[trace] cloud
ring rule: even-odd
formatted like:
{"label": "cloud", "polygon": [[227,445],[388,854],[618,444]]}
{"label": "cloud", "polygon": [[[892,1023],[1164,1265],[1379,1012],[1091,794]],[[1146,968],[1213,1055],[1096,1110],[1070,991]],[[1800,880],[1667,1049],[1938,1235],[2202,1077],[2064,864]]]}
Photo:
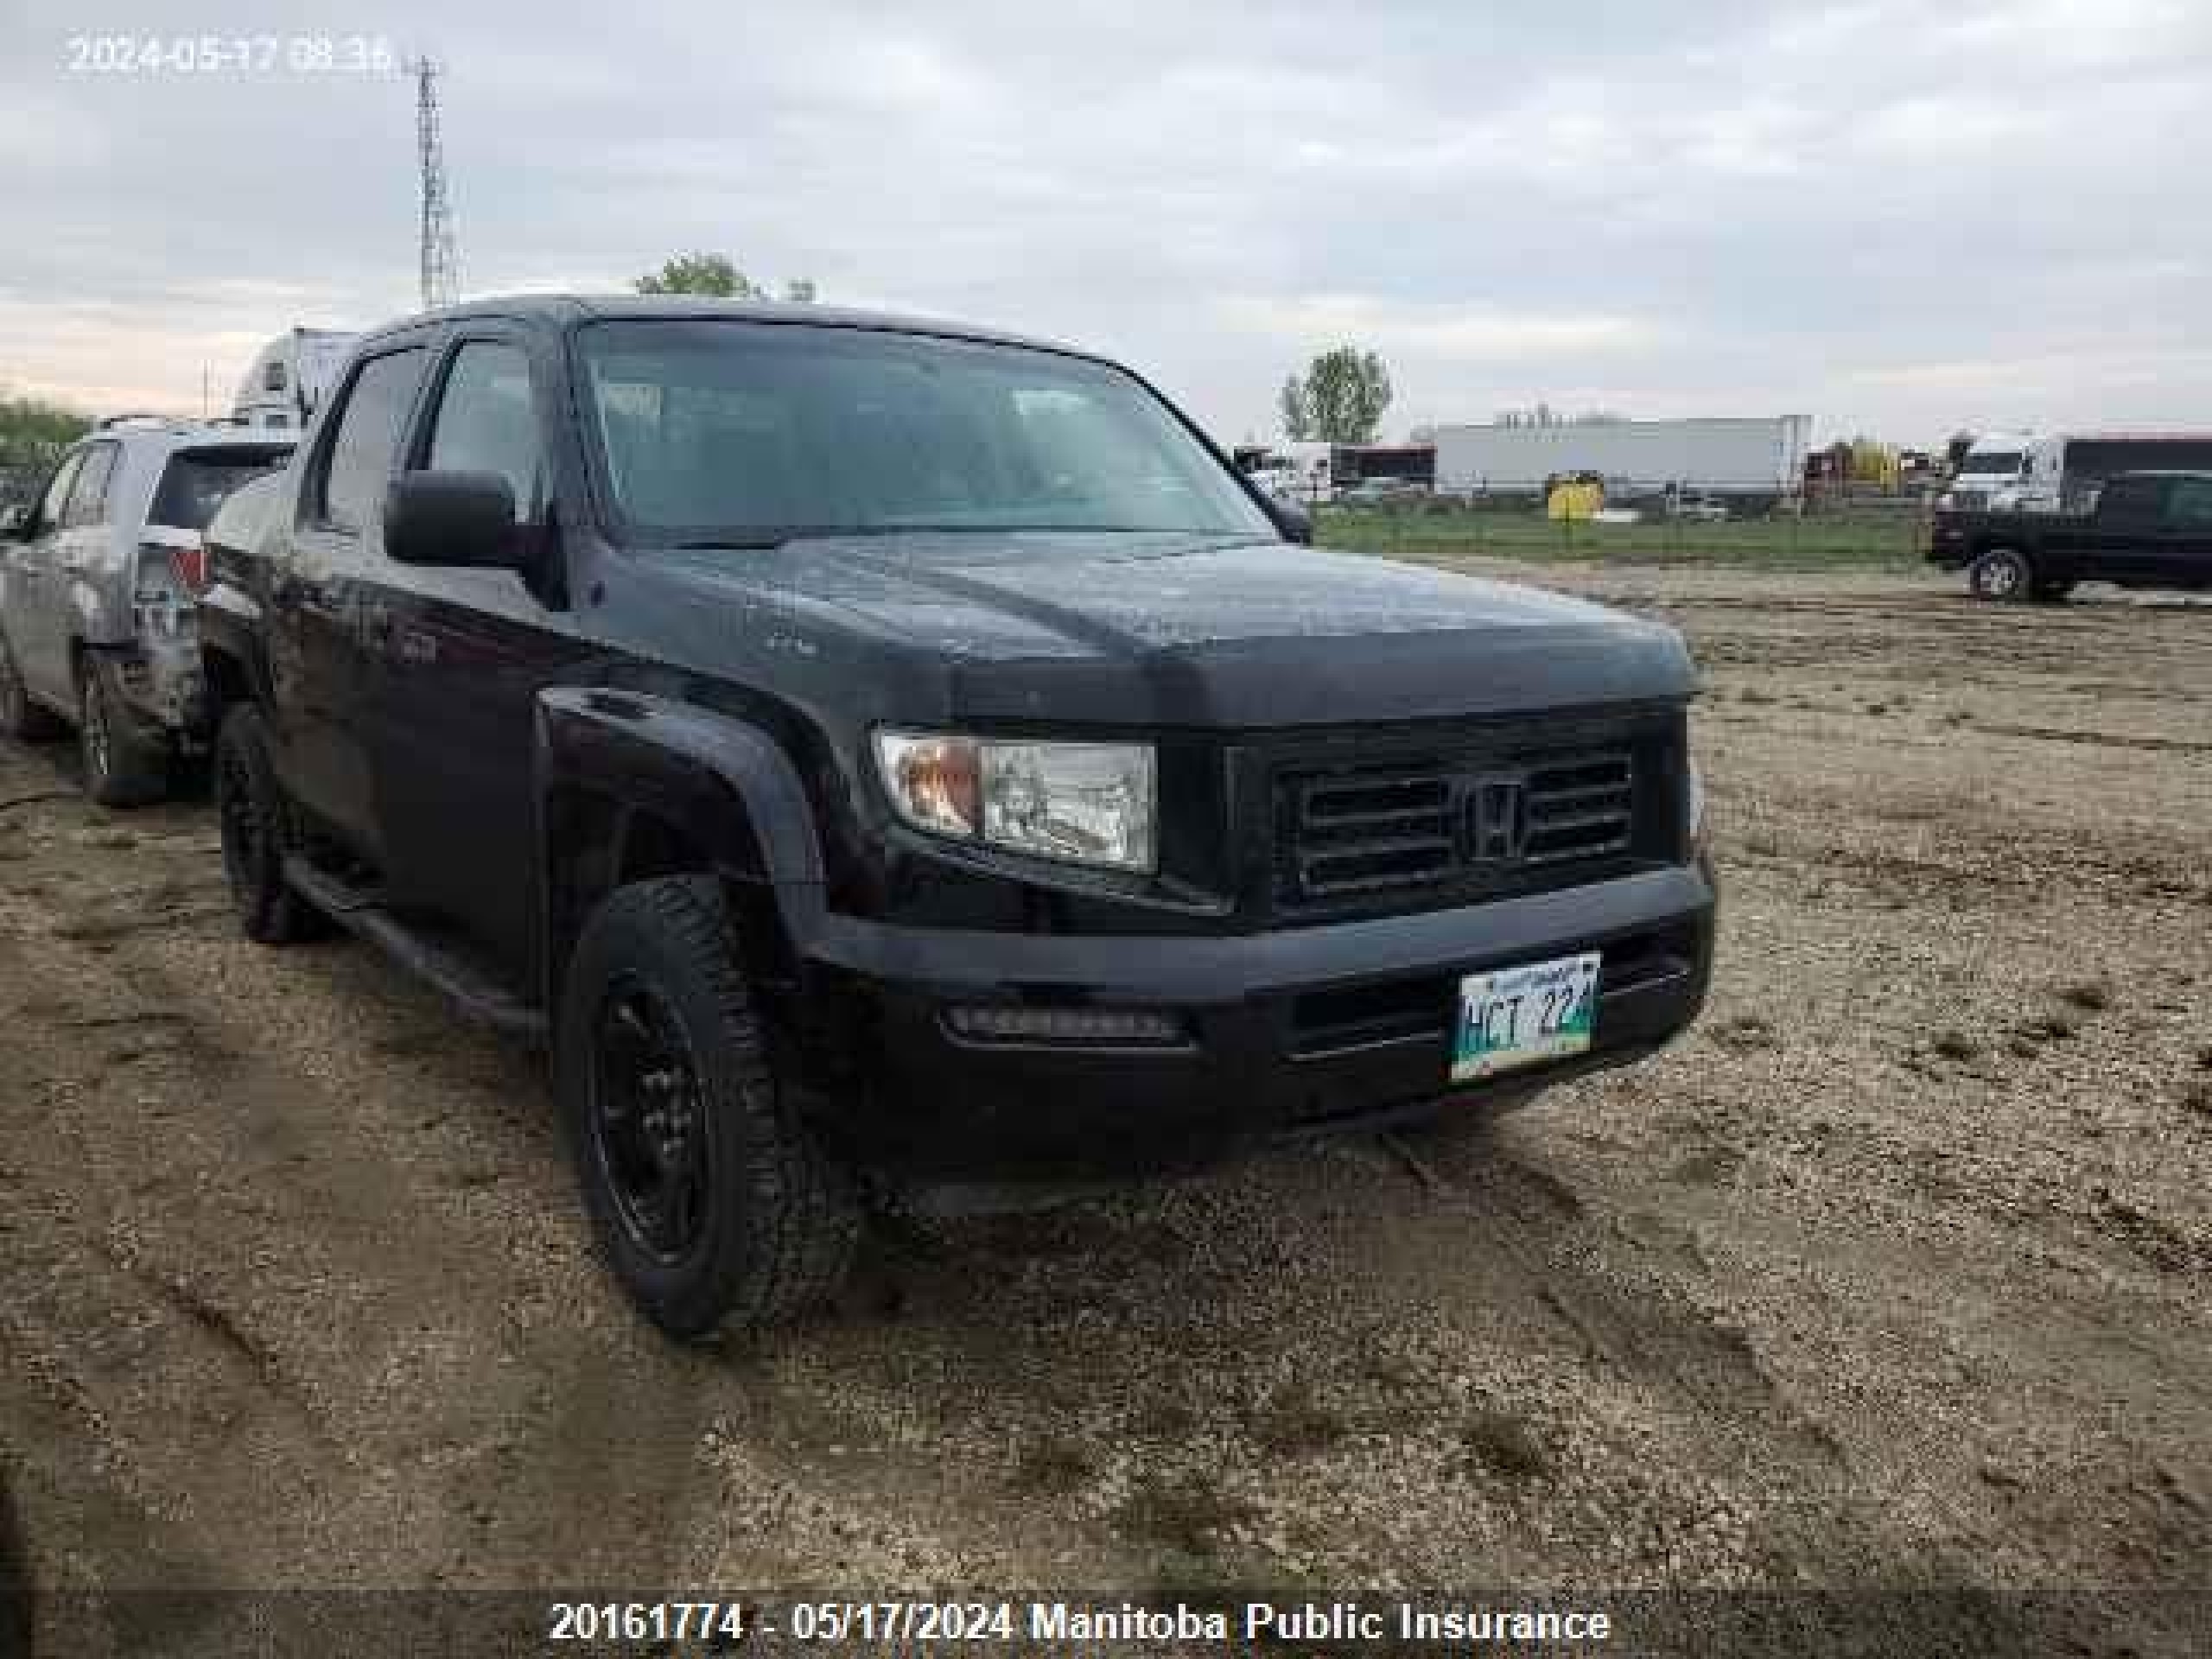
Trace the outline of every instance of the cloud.
{"label": "cloud", "polygon": [[1217,303],[1224,322],[1302,352],[1350,341],[1394,356],[1451,362],[1509,363],[1541,362],[1566,353],[1586,353],[1625,347],[1649,335],[1648,326],[1630,317],[1616,315],[1562,315],[1502,311],[1485,305],[1468,306],[1440,302],[1414,304],[1365,296],[1338,295],[1304,296],[1230,296]]}
{"label": "cloud", "polygon": [[[1384,353],[1399,391],[1392,429],[1542,400],[1648,414],[1812,412],[1821,429],[1937,437],[1991,407],[2038,425],[2212,418],[2212,367],[2195,346],[2212,236],[2177,175],[2180,137],[2212,122],[2212,9],[2168,0],[1965,0],[1775,7],[1737,0],[1584,0],[1538,9],[1385,0],[1352,15],[1256,4],[951,0],[903,13],[858,0],[743,10],[687,0],[611,16],[579,0],[447,4],[297,0],[282,35],[372,35],[445,61],[446,137],[465,287],[619,286],[677,250],[724,248],[759,279],[814,276],[827,297],[960,316],[1077,340],[1130,358],[1225,436],[1267,430],[1283,375],[1345,338]],[[230,385],[260,340],[295,323],[368,324],[413,304],[416,214],[412,89],[354,76],[77,76],[67,67],[72,32],[173,33],[177,14],[161,0],[112,0],[96,17],[55,0],[18,0],[0,22],[0,154],[15,235],[0,265],[0,379],[80,398],[198,407],[203,363]]]}

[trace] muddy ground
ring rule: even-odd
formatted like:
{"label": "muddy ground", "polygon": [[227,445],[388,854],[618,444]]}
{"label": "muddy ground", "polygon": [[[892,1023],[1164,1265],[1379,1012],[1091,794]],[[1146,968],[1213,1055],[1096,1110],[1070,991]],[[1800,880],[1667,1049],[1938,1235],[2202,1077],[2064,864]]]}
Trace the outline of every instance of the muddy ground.
{"label": "muddy ground", "polygon": [[219,1650],[190,1621],[82,1627],[76,1592],[191,1586],[440,1586],[874,1595],[976,1590],[1099,1598],[1540,1584],[1600,1603],[1630,1588],[1947,1594],[1980,1632],[1923,1651],[2199,1652],[2212,1528],[2212,607],[2088,592],[2064,609],[1978,607],[1933,581],[1550,569],[1536,577],[1662,613],[1688,631],[1709,678],[1699,720],[1727,889],[1718,988],[1702,1026],[1654,1065],[1557,1090],[1520,1116],[1418,1137],[1274,1152],[1218,1175],[1038,1217],[940,1222],[886,1233],[836,1317],[749,1352],[679,1350],[641,1326],[593,1261],[533,1057],[464,1026],[365,947],[265,951],[236,935],[204,804],[109,814],[74,798],[62,753],[0,748],[0,1455],[48,1649]]}

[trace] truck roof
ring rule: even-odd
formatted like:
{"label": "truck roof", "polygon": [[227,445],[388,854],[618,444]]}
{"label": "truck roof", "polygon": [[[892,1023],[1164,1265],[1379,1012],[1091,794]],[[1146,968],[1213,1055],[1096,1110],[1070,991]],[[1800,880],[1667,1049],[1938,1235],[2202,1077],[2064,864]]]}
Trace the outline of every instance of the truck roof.
{"label": "truck roof", "polygon": [[368,330],[360,337],[365,344],[429,322],[442,322],[473,317],[499,317],[563,327],[593,320],[731,320],[917,334],[1046,350],[1068,355],[1096,359],[1096,354],[1065,344],[954,321],[793,302],[730,300],[693,296],[540,294],[484,297],[397,320]]}

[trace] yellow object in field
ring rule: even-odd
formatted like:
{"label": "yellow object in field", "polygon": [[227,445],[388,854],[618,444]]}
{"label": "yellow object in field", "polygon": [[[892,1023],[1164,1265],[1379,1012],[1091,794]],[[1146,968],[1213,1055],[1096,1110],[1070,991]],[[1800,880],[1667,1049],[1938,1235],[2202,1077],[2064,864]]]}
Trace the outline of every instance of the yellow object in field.
{"label": "yellow object in field", "polygon": [[1555,485],[1547,498],[1547,516],[1553,520],[1588,520],[1604,505],[1604,491],[1601,484],[1590,481],[1569,481]]}

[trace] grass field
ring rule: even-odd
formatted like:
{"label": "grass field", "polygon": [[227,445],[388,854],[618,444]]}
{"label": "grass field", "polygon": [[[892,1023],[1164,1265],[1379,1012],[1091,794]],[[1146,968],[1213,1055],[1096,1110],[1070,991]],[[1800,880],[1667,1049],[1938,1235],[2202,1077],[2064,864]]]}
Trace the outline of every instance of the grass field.
{"label": "grass field", "polygon": [[1919,564],[1923,531],[1916,513],[1788,517],[1704,524],[1674,521],[1612,524],[1549,520],[1536,512],[1321,506],[1316,512],[1315,542],[1323,546],[1420,557],[1484,555],[1522,559],[1751,566],[1777,569],[1909,569]]}

